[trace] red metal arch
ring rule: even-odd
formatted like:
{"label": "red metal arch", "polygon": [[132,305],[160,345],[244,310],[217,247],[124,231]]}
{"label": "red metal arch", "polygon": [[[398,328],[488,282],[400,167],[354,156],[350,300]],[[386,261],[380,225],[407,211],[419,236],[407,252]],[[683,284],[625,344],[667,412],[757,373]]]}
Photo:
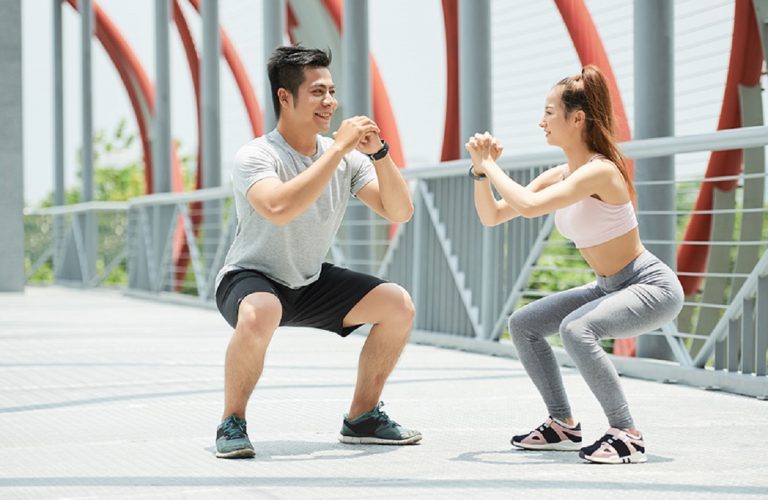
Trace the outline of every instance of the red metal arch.
{"label": "red metal arch", "polygon": [[[154,110],[154,90],[147,76],[137,58],[124,38],[116,27],[97,3],[93,2],[96,37],[105,49],[117,70],[129,95],[139,129],[142,143],[145,166],[145,192],[152,193],[153,168],[151,150],[147,122]],[[173,191],[183,191],[183,181],[181,175],[181,167],[177,154],[175,146],[172,146],[172,153],[171,178]],[[66,0],[74,9],[79,12],[78,0]]]}
{"label": "red metal arch", "polygon": [[[763,58],[758,22],[751,0],[736,0],[730,60],[720,117],[717,130],[737,128],[742,126],[738,87],[741,85],[753,87],[759,83]],[[724,151],[716,151],[711,154],[706,173],[706,178],[737,175],[742,170],[743,149]],[[677,256],[678,272],[700,273],[705,270],[709,249],[707,245],[688,245],[681,243]],[[682,241],[709,241],[711,232],[712,215],[696,213],[692,215]],[[711,210],[713,205],[713,188],[729,191],[736,187],[737,181],[703,182],[694,209],[698,211]],[[701,285],[702,276],[679,276],[686,295],[696,293]]]}
{"label": "red metal arch", "polygon": [[446,105],[443,143],[441,155],[441,161],[458,160],[461,156],[459,101],[459,63],[458,28],[458,0],[442,0],[446,47]]}

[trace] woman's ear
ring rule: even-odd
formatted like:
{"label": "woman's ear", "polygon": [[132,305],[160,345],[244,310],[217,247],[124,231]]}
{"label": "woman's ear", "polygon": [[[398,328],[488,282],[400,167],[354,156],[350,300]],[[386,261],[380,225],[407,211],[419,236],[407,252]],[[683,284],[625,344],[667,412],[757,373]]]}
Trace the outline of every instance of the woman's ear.
{"label": "woman's ear", "polygon": [[586,122],[586,115],[584,111],[582,110],[578,110],[573,113],[572,114],[573,118],[573,123],[577,126],[583,126]]}

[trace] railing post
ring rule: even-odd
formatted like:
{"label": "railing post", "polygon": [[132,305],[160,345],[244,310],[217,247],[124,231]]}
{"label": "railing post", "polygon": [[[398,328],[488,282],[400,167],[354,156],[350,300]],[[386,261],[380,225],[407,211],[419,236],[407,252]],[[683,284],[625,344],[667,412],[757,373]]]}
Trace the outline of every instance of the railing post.
{"label": "railing post", "polygon": [[766,376],[767,370],[767,363],[766,356],[768,353],[768,275],[758,277],[757,309],[756,314],[756,330],[757,334],[756,351],[756,365],[755,374],[759,376]]}
{"label": "railing post", "polygon": [[[221,149],[219,65],[220,59],[219,7],[218,0],[202,0],[203,48],[201,89],[202,93],[203,145],[202,149],[203,159],[203,188],[221,187]],[[219,200],[203,202],[203,211],[202,216],[205,238],[201,243],[205,246],[206,242],[218,242],[222,217],[222,211],[223,203]],[[213,257],[206,253],[204,257],[207,269],[211,266]]]}
{"label": "railing post", "polygon": [[[459,0],[459,22],[460,124],[460,144],[473,134],[492,130],[491,79],[490,0]],[[481,246],[482,256],[482,288],[479,299],[481,336],[486,339],[490,338],[493,327],[493,302],[489,299],[493,290],[491,277],[493,262],[492,263],[493,248],[492,228],[484,228]],[[467,152],[462,148],[462,157],[467,158]]]}
{"label": "railing post", "polygon": [[[360,115],[371,116],[370,70],[369,57],[368,0],[344,0],[344,25],[342,31],[342,72],[344,111],[344,118]],[[375,272],[374,251],[372,241],[374,232],[372,228],[373,214],[362,202],[349,205],[347,217],[352,224],[347,227],[346,235],[349,245],[345,253],[352,262],[351,267],[362,272],[371,273]]]}
{"label": "railing post", "polygon": [[[82,191],[80,199],[81,203],[94,201],[93,131],[92,90],[92,82],[91,45],[93,33],[93,0],[81,0],[80,4],[81,32],[81,84],[82,148],[81,152],[82,164]],[[96,273],[96,265],[98,241],[97,215],[91,210],[87,210],[79,216],[83,234],[81,250],[84,254],[81,260],[85,265],[80,269],[82,286],[87,286],[93,279]]]}
{"label": "railing post", "polygon": [[[64,159],[63,93],[63,73],[62,0],[52,0],[52,20],[53,28],[52,43],[53,65],[53,84],[54,154],[54,206],[63,206],[65,202]],[[64,219],[63,215],[55,214],[53,218],[53,238],[52,243],[53,255],[52,260],[55,283],[61,271],[63,257]]]}
{"label": "railing post", "polygon": [[755,330],[754,315],[756,303],[754,297],[744,298],[741,327],[741,370],[743,374],[750,374],[754,372],[755,366]]}
{"label": "railing post", "polygon": [[424,311],[428,306],[421,301],[423,295],[422,291],[421,276],[423,257],[423,242],[425,226],[424,221],[426,207],[424,207],[421,193],[420,184],[425,181],[420,180],[416,180],[416,185],[413,191],[414,212],[413,219],[413,258],[411,282],[412,282],[411,291],[412,300],[416,308],[416,317],[414,323],[414,328],[421,327],[420,319],[424,319]]}
{"label": "railing post", "polygon": [[[666,0],[634,0],[635,102],[635,137],[641,139],[674,135],[674,110],[673,3]],[[669,181],[660,185],[638,186],[638,203],[640,210],[650,206],[655,210],[671,211],[669,215],[640,215],[640,231],[644,239],[674,241],[676,232],[676,216],[671,213],[675,208],[675,168],[674,157],[668,156],[635,161],[635,176],[638,181]],[[645,336],[637,338],[637,356],[673,360],[674,356],[664,338],[653,336]],[[673,269],[676,267],[676,249],[673,243],[656,245],[648,244],[647,248]]]}
{"label": "railing post", "polygon": [[[171,120],[169,35],[171,4],[170,0],[155,0],[155,49],[157,98],[153,120],[153,141],[152,145],[153,165],[153,193],[163,193],[172,191],[171,178],[172,159],[171,150]],[[162,261],[167,233],[175,228],[173,218],[175,210],[173,205],[160,204],[154,207],[152,213],[152,240],[154,244],[153,251],[158,267]],[[156,285],[162,289],[162,272],[157,278]],[[171,272],[171,288],[174,288],[174,273]]]}

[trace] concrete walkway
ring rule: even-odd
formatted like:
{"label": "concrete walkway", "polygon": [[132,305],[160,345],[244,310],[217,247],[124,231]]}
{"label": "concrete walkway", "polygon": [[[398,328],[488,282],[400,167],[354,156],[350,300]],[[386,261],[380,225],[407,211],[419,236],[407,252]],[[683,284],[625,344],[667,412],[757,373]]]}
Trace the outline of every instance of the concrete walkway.
{"label": "concrete walkway", "polygon": [[[533,386],[516,360],[409,344],[384,393],[385,410],[399,422],[423,431],[423,443],[408,447],[347,446],[335,440],[351,396],[362,335],[341,339],[330,333],[308,329],[280,329],[271,344],[265,374],[249,406],[249,432],[258,452],[254,460],[227,461],[214,458],[213,441],[222,406],[223,358],[230,329],[216,311],[138,300],[110,291],[81,291],[53,288],[28,288],[26,294],[0,294],[0,498],[377,498],[581,498],[768,498],[768,468],[766,464],[768,408],[766,401],[674,385],[624,379],[636,421],[645,434],[651,460],[646,465],[600,466],[583,463],[575,453],[512,451],[509,436],[539,424],[547,416]],[[588,442],[599,437],[608,425],[577,372],[568,368],[563,375]]]}

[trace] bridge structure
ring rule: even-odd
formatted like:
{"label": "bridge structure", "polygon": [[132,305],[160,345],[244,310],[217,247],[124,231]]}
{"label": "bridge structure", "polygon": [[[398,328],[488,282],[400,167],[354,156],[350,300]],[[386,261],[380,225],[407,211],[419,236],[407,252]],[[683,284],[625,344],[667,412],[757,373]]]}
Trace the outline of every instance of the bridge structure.
{"label": "bridge structure", "polygon": [[[155,1],[155,80],[154,84],[106,9],[93,0],[53,0],[54,136],[54,206],[22,208],[21,2],[9,0],[0,21],[0,58],[9,70],[0,75],[2,122],[0,161],[7,180],[0,187],[0,290],[0,334],[3,395],[0,416],[13,431],[0,455],[24,457],[0,477],[0,487],[14,496],[148,495],[155,484],[163,496],[263,493],[279,497],[307,496],[503,494],[512,490],[588,497],[619,487],[629,494],[751,496],[768,494],[758,454],[766,443],[749,428],[768,417],[768,274],[766,186],[765,55],[768,51],[768,0],[721,1],[733,16],[679,29],[674,26],[692,3],[659,1],[558,1],[534,7],[487,0],[443,0],[445,109],[439,160],[411,165],[392,102],[397,101],[368,41],[372,6],[364,0],[281,0],[262,2],[263,59],[278,44],[299,41],[333,49],[335,73],[352,83],[338,117],[370,113],[380,123],[412,189],[416,214],[411,222],[394,227],[353,202],[327,260],[401,283],[411,293],[418,310],[411,344],[385,396],[394,416],[437,437],[414,450],[348,449],[333,442],[334,420],[343,410],[355,363],[344,354],[357,350],[360,336],[343,345],[312,330],[288,329],[275,338],[274,377],[264,379],[264,411],[257,409],[260,476],[246,465],[234,471],[211,459],[209,431],[220,403],[222,356],[228,329],[213,310],[213,281],[237,228],[230,188],[222,180],[219,57],[230,67],[250,134],[257,136],[274,125],[269,102],[258,102],[254,88],[265,76],[250,74],[220,18],[217,0]],[[531,96],[515,87],[514,78],[532,78],[505,67],[515,42],[513,25],[524,12],[539,20],[557,16],[560,38],[550,36],[545,45],[568,42],[575,64],[598,64],[609,77],[623,151],[633,162],[643,243],[675,270],[687,293],[683,313],[672,323],[632,341],[611,342],[605,346],[638,402],[632,405],[660,448],[640,483],[622,471],[601,485],[573,456],[514,453],[507,444],[511,432],[537,424],[536,398],[506,333],[506,319],[515,307],[595,278],[571,244],[556,232],[551,218],[515,220],[496,228],[483,228],[476,217],[460,137],[495,126],[513,142],[525,135],[505,118]],[[122,202],[94,200],[92,155],[84,155],[81,204],[64,204],[62,9],[66,8],[82,17],[82,148],[92,151],[89,53],[95,37],[115,66],[133,110],[142,147],[145,195]],[[171,75],[167,74],[170,26],[178,32],[193,85],[199,127],[193,190],[185,190],[170,127]],[[709,31],[726,22],[731,26],[721,84],[691,85],[709,70],[687,61],[692,47],[713,42]],[[555,151],[530,150],[505,156],[499,164],[521,184],[564,159]],[[602,426],[597,408],[571,367],[567,376],[593,425]],[[714,85],[719,93],[716,112],[697,118],[692,110],[707,105],[694,99]],[[628,19],[632,28],[631,58],[615,44],[627,37],[615,29]],[[545,486],[550,464],[562,464],[567,477]],[[556,50],[517,54],[532,67]],[[61,469],[34,456],[60,454],[69,458]],[[23,424],[28,421],[47,430],[30,438]],[[566,368],[573,365],[555,339],[557,357]],[[114,465],[108,460],[113,446],[125,450]],[[712,130],[694,128],[691,121],[712,121]],[[342,474],[324,466],[346,459]],[[199,13],[198,40],[190,17]]]}

